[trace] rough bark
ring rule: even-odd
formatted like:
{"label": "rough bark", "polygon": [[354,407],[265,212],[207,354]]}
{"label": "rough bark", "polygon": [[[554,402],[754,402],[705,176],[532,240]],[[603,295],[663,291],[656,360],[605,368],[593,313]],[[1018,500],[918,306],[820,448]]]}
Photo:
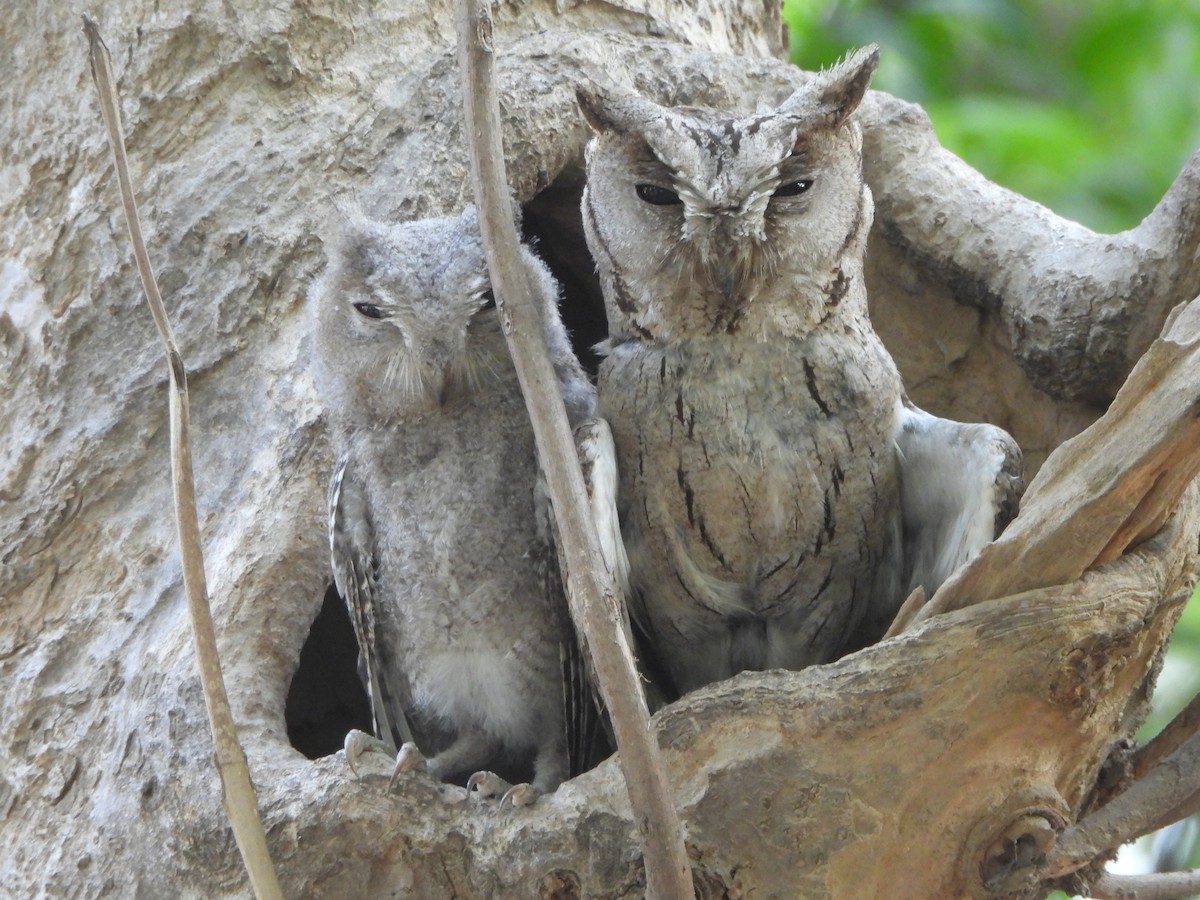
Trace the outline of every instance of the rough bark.
{"label": "rough bark", "polygon": [[[329,581],[322,499],[332,463],[307,367],[305,285],[321,265],[324,224],[354,203],[379,216],[405,218],[456,211],[469,197],[450,9],[410,1],[370,8],[324,3],[233,5],[195,1],[180,5],[108,4],[101,24],[114,55],[144,226],[190,377],[193,447],[211,596],[230,697],[267,819],[268,837],[288,896],[640,896],[643,876],[619,770],[612,760],[533,806],[500,819],[449,788],[415,780],[386,797],[384,767],[354,782],[340,753],[310,762],[288,744],[283,708],[300,653]],[[13,50],[0,113],[11,126],[0,148],[0,465],[0,880],[11,895],[245,897],[246,881],[223,816],[188,628],[171,517],[165,368],[132,264],[74,5],[15,5],[0,23],[0,43]],[[1195,571],[1197,511],[1191,494],[1161,534],[1073,582],[937,616],[898,638],[805,673],[746,675],[695,694],[658,715],[659,738],[705,896],[984,896],[991,844],[1030,809],[1067,824],[1092,804],[1104,761],[1138,725],[1158,658]],[[876,93],[863,108],[868,175],[879,206],[867,270],[874,317],[917,402],[941,414],[994,421],[1012,430],[1034,463],[1095,419],[1175,304],[1196,294],[1193,166],[1138,232],[1098,237],[990,184],[935,145],[924,117],[910,105]],[[574,81],[590,68],[627,80],[661,101],[753,107],[782,98],[803,75],[780,62],[779,15],[772,2],[580,3],[525,0],[495,10],[508,165],[526,223],[567,288],[567,314],[581,340],[595,339],[597,287],[581,243],[577,205],[587,128],[575,110]]]}

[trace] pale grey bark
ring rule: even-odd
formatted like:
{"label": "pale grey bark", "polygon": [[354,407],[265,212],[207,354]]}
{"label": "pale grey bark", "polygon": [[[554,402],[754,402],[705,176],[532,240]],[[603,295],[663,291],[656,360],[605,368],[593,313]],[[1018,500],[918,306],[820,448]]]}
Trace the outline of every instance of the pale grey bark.
{"label": "pale grey bark", "polygon": [[[194,458],[211,596],[229,691],[287,896],[512,896],[641,895],[643,874],[615,760],[505,820],[417,780],[386,798],[384,767],[356,783],[339,754],[310,762],[288,745],[283,712],[290,679],[329,578],[323,514],[331,463],[308,367],[304,290],[323,263],[321,238],[340,206],[398,218],[457,211],[469,196],[449,6],[191,3],[108,3],[100,23],[113,50],[147,239],[190,376]],[[12,49],[0,114],[10,124],[0,154],[0,640],[0,892],[23,895],[244,897],[248,887],[223,816],[187,624],[170,506],[165,369],[128,249],[75,5],[14,5],[0,22],[0,45]],[[1075,582],[956,611],[838,663],[795,674],[750,674],[701,691],[658,715],[659,738],[703,892],[806,896],[984,896],[980,870],[998,836],[1033,813],[1073,822],[1094,798],[1102,764],[1139,721],[1159,654],[1194,576],[1197,523],[1191,498],[1164,533]],[[879,205],[867,272],[874,317],[918,404],[942,414],[995,421],[1015,434],[1034,463],[1092,421],[1177,303],[1196,292],[1190,175],[1136,236],[1095,237],[999,189],[935,147],[921,115],[878,94],[864,107],[868,177]],[[509,174],[576,311],[596,295],[588,260],[578,253],[577,199],[586,126],[575,110],[574,81],[599,68],[665,101],[754,106],[782,99],[802,75],[780,62],[778,10],[770,3],[578,3],[525,0],[496,9]]]}
{"label": "pale grey bark", "polygon": [[[1118,235],[1102,235],[1056,216],[1046,208],[993,185],[939,145],[927,115],[915,105],[877,94],[863,115],[867,133],[867,178],[878,188],[880,233],[897,248],[916,255],[952,288],[958,302],[995,311],[1007,330],[1016,357],[1035,386],[1063,399],[1107,403],[1154,338],[1171,308],[1200,294],[1200,268],[1192,252],[1200,238],[1200,214],[1193,203],[1200,188],[1200,156],[1192,157],[1162,202],[1137,227]],[[940,189],[943,185],[955,186],[949,196]]]}

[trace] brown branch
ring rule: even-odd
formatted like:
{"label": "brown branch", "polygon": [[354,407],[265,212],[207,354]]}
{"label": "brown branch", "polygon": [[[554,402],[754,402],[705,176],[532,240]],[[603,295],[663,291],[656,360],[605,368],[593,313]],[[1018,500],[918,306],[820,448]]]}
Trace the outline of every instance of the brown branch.
{"label": "brown branch", "polygon": [[924,587],[918,585],[906,599],[898,611],[883,638],[885,640],[904,632],[909,626],[917,614],[927,601],[927,597]]}
{"label": "brown branch", "polygon": [[1200,894],[1200,869],[1186,871],[1127,876],[1107,874],[1089,887],[1089,896],[1098,900],[1187,900]]}
{"label": "brown branch", "polygon": [[1111,561],[1158,530],[1177,505],[1184,489],[1200,472],[1200,302],[1194,300],[1170,319],[1163,333],[1136,366],[1105,415],[1084,432],[1060,446],[1045,463],[1023,498],[1021,512],[1000,538],[948,580],[913,618],[910,626],[936,614],[1028,590],[1075,581],[1088,569]]}
{"label": "brown branch", "polygon": [[1186,707],[1153,738],[1134,753],[1130,761],[1132,777],[1136,780],[1142,778],[1162,760],[1173,752],[1200,729],[1200,695],[1196,695]]}
{"label": "brown branch", "polygon": [[864,168],[876,199],[876,225],[885,237],[952,285],[958,301],[989,309],[1006,325],[1015,358],[1037,386],[1058,398],[1106,404],[1159,332],[1169,309],[1200,294],[1200,268],[1196,251],[1200,241],[1200,153],[1194,154],[1155,210],[1137,227],[1116,235],[1100,234],[1057,216],[1040,204],[998,187],[940,145],[927,114],[914,104],[872,91],[857,115],[864,128]]}
{"label": "brown branch", "polygon": [[1200,788],[1192,794],[1177,798],[1176,803],[1168,809],[1163,810],[1148,823],[1145,833],[1151,833],[1171,826],[1193,816],[1200,811]]}
{"label": "brown branch", "polygon": [[108,50],[94,21],[85,15],[82,20],[89,45],[89,62],[98,93],[136,263],[149,306],[164,345],[170,376],[169,404],[173,487],[184,584],[202,685],[214,744],[215,762],[222,785],[225,809],[256,896],[268,900],[283,899],[269,851],[245,755],[238,740],[222,674],[207,591],[190,453],[188,404],[185,367],[176,346],[145,246],[128,169],[119,104]]}
{"label": "brown branch", "polygon": [[617,739],[619,757],[643,850],[649,896],[663,900],[692,900],[694,895],[679,816],[672,803],[653,730],[632,655],[621,626],[620,603],[602,558],[595,524],[587,515],[586,492],[571,432],[550,359],[541,339],[542,331],[520,256],[501,142],[499,103],[495,87],[492,22],[487,0],[456,0],[455,9],[466,128],[473,183],[491,282],[533,426],[540,459],[556,515],[574,620],[585,638]]}
{"label": "brown branch", "polygon": [[1108,803],[1059,835],[1054,848],[1047,856],[1043,872],[1044,877],[1054,877],[1072,872],[1125,843],[1193,814],[1200,805],[1200,736],[1194,735],[1145,777],[1131,786]]}

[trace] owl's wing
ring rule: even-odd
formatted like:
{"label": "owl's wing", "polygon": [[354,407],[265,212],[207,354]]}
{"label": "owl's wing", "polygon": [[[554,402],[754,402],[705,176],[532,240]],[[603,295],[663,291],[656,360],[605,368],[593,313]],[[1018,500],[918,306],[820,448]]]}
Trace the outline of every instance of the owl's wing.
{"label": "owl's wing", "polygon": [[397,739],[402,743],[413,740],[412,733],[402,713],[397,712],[398,721],[392,722],[389,710],[398,710],[385,694],[384,680],[380,676],[375,624],[375,569],[373,533],[368,506],[363,490],[348,474],[351,458],[348,451],[339,460],[329,486],[329,537],[332,566],[336,587],[345,601],[358,644],[360,676],[368,690],[376,734],[395,754]]}
{"label": "owl's wing", "polygon": [[[616,506],[617,475],[615,447],[608,424],[600,418],[586,418],[574,427],[575,442],[588,495],[590,513],[597,527],[605,565],[625,597],[629,587],[629,569]],[[599,693],[594,666],[586,645],[585,636],[571,627],[571,633],[575,638],[565,650],[563,659],[564,681],[567,686],[567,704],[568,742],[572,775],[590,769],[615,748],[615,740]],[[622,608],[621,612],[624,629],[631,648],[633,643],[627,610]],[[560,571],[566,572],[560,554]]]}
{"label": "owl's wing", "polygon": [[553,606],[561,608],[565,622],[564,637],[559,646],[563,693],[563,707],[569,778],[591,769],[612,751],[612,746],[602,733],[603,707],[594,677],[594,669],[584,647],[583,634],[576,631],[568,605],[567,569],[558,537],[558,529],[543,472],[539,469],[535,492],[535,505],[539,531],[545,542],[545,588]]}
{"label": "owl's wing", "polygon": [[[589,499],[590,514],[597,528],[601,552],[607,567],[627,604],[633,589],[625,542],[622,534],[618,509],[618,476],[616,448],[608,422],[599,417],[583,419],[574,429],[576,447]],[[623,629],[629,646],[636,659],[650,710],[654,711],[667,702],[670,682],[663,667],[653,653],[655,642],[630,615],[626,604],[620,610]]]}
{"label": "owl's wing", "polygon": [[930,598],[951,573],[978,554],[1014,517],[1025,486],[1021,454],[1015,440],[1004,430],[988,424],[966,424],[936,417],[917,408],[906,399],[899,409],[895,441],[899,463],[905,595],[920,586]]}
{"label": "owl's wing", "polygon": [[616,451],[610,427],[603,418],[593,417],[582,420],[574,429],[576,447],[588,495],[591,516],[597,527],[601,551],[606,565],[625,598],[629,596],[630,582],[630,569],[620,525],[617,502],[618,477]]}
{"label": "owl's wing", "polygon": [[564,712],[569,777],[574,777],[593,768],[613,751],[613,742],[604,727],[603,707],[581,644],[572,626],[569,639],[560,644],[560,658],[564,691]]}

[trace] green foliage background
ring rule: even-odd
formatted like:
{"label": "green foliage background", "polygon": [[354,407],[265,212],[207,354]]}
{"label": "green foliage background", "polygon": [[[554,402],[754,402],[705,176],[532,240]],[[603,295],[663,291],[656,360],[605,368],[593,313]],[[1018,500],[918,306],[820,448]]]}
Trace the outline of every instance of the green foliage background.
{"label": "green foliage background", "polygon": [[[794,63],[807,70],[827,66],[854,47],[873,42],[881,46],[881,63],[872,86],[925,107],[941,143],[991,179],[1097,231],[1114,232],[1134,226],[1149,213],[1200,143],[1200,0],[842,0],[783,0]],[[1175,633],[1155,699],[1155,711],[1140,737],[1152,736],[1191,698],[1200,683],[1200,606],[1198,590]],[[1177,840],[1171,867],[1200,866],[1200,851],[1192,838]]]}
{"label": "green foliage background", "polygon": [[784,0],[784,17],[790,31],[793,61],[809,70],[834,62],[846,49],[874,41],[883,49],[874,87],[923,105],[933,120],[941,143],[992,179],[1098,231],[1118,231],[1135,225],[1152,208],[1200,142],[1200,0]]}

